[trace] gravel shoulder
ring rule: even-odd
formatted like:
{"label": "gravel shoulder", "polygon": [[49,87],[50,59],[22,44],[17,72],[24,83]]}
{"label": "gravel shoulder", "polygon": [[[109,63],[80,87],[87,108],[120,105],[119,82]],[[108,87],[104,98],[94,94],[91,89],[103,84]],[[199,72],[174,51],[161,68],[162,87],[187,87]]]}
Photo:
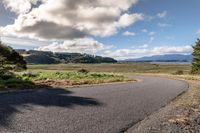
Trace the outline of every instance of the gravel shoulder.
{"label": "gravel shoulder", "polygon": [[199,78],[188,78],[188,76],[184,76],[160,75],[158,76],[173,78],[182,80],[187,81],[190,85],[190,89],[184,93],[179,96],[168,105],[167,106],[162,108],[158,111],[149,116],[126,131],[126,133],[199,133],[200,131],[200,83],[198,79]]}

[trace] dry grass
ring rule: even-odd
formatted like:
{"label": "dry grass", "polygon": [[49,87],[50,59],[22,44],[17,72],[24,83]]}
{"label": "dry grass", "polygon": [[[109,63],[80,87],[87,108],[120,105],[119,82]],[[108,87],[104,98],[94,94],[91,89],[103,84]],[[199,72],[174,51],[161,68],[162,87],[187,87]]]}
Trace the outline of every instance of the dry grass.
{"label": "dry grass", "polygon": [[186,74],[190,72],[191,68],[191,66],[189,65],[179,65],[171,64],[163,65],[165,64],[160,65],[156,64],[140,63],[117,63],[115,64],[68,64],[50,65],[30,65],[27,67],[31,70],[39,69],[40,70],[56,70],[73,71],[77,71],[81,69],[86,69],[92,72],[104,72],[121,73],[174,73],[180,70],[181,70]]}

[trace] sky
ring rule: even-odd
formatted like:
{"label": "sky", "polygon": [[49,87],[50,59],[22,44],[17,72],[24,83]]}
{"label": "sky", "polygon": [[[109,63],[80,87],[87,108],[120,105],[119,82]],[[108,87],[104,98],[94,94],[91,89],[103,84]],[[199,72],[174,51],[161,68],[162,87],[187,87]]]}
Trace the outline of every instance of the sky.
{"label": "sky", "polygon": [[112,57],[116,59],[138,58],[138,57],[155,55],[170,54],[190,54],[192,51],[192,46],[200,35],[200,17],[199,10],[200,0],[194,0],[128,0],[69,0],[19,0],[15,1],[11,0],[0,0],[0,34],[2,42],[17,49],[31,49],[44,51],[61,52],[77,52]]}

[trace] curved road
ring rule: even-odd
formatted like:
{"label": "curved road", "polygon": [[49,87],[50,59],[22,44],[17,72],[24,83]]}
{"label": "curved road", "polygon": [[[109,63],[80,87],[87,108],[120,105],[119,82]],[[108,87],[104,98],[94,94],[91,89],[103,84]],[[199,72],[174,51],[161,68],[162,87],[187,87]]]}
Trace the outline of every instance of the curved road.
{"label": "curved road", "polygon": [[44,89],[32,91],[5,93],[0,93],[0,132],[14,132],[27,133],[31,132],[66,133],[111,133],[122,132],[128,128],[168,103],[178,95],[189,88],[186,82],[164,78],[145,76],[133,76],[136,78],[142,79],[142,82],[107,85],[88,87],[65,89]]}

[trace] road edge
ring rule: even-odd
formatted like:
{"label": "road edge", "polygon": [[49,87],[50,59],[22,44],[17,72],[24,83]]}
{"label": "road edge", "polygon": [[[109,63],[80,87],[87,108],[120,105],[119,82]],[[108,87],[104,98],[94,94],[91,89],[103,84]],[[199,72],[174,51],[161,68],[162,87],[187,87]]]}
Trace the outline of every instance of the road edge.
{"label": "road edge", "polygon": [[[170,101],[165,105],[161,107],[161,108],[156,111],[155,111],[151,114],[146,117],[142,120],[138,121],[138,122],[131,125],[130,125],[126,128],[119,132],[122,133],[141,133],[137,131],[136,131],[138,127],[142,126],[143,123],[151,119],[157,115],[160,115],[158,114],[162,113],[162,111],[168,110],[169,107],[170,109],[171,104],[173,104],[176,100],[177,99],[187,92],[187,91],[191,89],[191,85],[186,81],[185,80],[177,79],[166,77],[159,76],[155,75],[143,75],[146,76],[151,76],[164,78],[171,79],[183,82],[187,84],[187,85],[186,89],[179,94]],[[140,132],[143,133],[148,133],[146,132]]]}

